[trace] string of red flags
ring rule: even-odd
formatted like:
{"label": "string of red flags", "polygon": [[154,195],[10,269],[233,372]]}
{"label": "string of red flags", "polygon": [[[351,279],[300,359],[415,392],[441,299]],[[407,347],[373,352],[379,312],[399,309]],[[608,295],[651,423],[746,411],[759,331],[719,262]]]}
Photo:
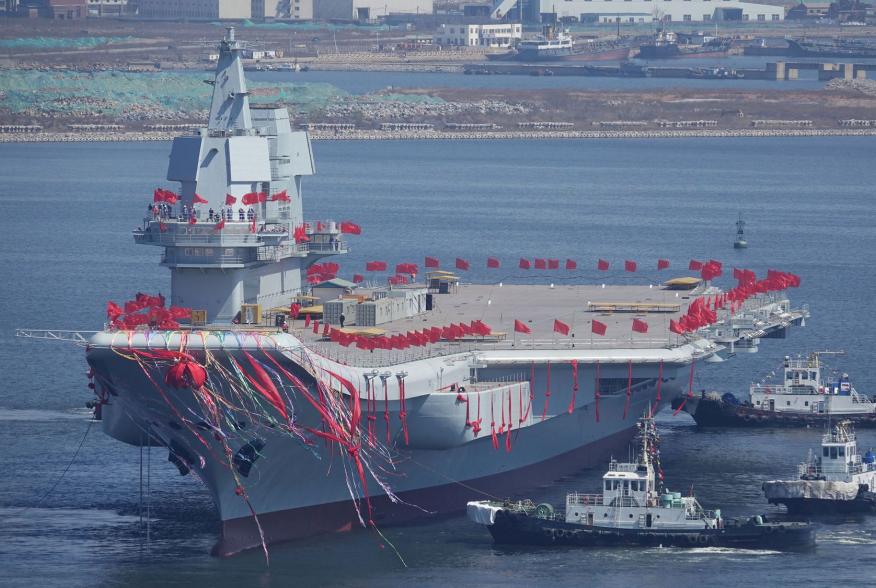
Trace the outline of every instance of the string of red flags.
{"label": "string of red flags", "polygon": [[348,234],[361,235],[361,226],[351,221],[342,221],[340,224],[340,229],[341,233]]}
{"label": "string of red flags", "polygon": [[[442,340],[451,341],[471,336],[477,336],[484,337],[492,334],[492,328],[478,319],[467,323],[457,323],[441,327],[437,326],[393,335],[367,336],[355,333],[351,333],[332,327],[328,328],[324,327],[322,333],[332,341],[346,347],[353,345],[359,349],[372,351],[377,349],[390,350],[396,349],[401,350],[413,347],[419,347],[437,343]],[[305,316],[305,328],[309,327],[309,322]]]}

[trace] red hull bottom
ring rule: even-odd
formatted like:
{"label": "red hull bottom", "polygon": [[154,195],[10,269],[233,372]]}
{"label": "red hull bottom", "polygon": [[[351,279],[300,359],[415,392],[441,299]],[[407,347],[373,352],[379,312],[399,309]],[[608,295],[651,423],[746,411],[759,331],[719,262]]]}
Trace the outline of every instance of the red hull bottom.
{"label": "red hull bottom", "polygon": [[[371,499],[376,524],[381,526],[402,524],[427,517],[464,512],[468,500],[483,499],[485,495],[510,496],[580,469],[604,465],[605,457],[611,453],[625,450],[634,433],[634,427],[538,463],[511,471],[457,483],[453,483],[400,493],[399,497],[407,503],[418,507],[391,503],[385,495]],[[321,534],[350,530],[359,525],[351,500],[261,514],[258,518],[268,545],[275,544]],[[221,538],[213,549],[213,555],[224,557],[261,546],[258,529],[252,516],[223,521]]]}

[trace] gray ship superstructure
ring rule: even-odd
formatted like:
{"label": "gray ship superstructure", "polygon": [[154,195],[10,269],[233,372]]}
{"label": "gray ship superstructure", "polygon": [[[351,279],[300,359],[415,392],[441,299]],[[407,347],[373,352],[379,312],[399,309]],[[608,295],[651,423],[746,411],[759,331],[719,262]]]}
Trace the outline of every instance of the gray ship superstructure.
{"label": "gray ship superstructure", "polygon": [[[719,343],[697,333],[671,334],[666,326],[691,300],[718,292],[706,283],[687,293],[646,286],[463,285],[450,273],[431,274],[426,284],[347,290],[344,297],[323,300],[323,325],[284,320],[308,291],[304,276],[321,258],[347,251],[339,225],[333,221],[305,222],[302,213],[302,177],[315,173],[308,135],[291,130],[286,109],[251,107],[240,61],[241,44],[231,31],[221,43],[208,128],[174,141],[167,178],[180,183],[181,201],[152,213],[135,233],[135,242],[165,247],[162,262],[172,273],[171,304],[193,309],[192,324],[181,328],[150,324],[134,327],[116,322],[92,337],[86,350],[105,433],[129,444],[165,447],[180,472],[199,475],[211,493],[223,524],[218,555],[318,533],[413,519],[439,512],[462,511],[467,501],[487,493],[508,494],[603,461],[610,452],[623,449],[635,431],[636,416],[691,386],[693,365],[713,357],[730,341],[754,336],[744,327],[726,326]],[[733,316],[757,313],[759,337],[802,317],[781,294],[751,297]],[[630,310],[653,314],[651,332],[630,332]],[[558,337],[550,325],[561,317],[572,317],[569,334]],[[596,320],[616,335],[612,337],[593,336]],[[379,331],[389,348],[363,338]],[[597,300],[611,300],[614,311],[595,306]],[[338,315],[347,314],[343,330]]]}

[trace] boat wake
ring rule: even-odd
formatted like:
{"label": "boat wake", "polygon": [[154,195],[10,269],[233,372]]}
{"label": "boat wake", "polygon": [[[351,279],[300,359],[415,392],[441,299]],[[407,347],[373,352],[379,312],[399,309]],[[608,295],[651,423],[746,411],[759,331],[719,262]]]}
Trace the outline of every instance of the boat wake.
{"label": "boat wake", "polygon": [[846,532],[835,532],[833,533],[821,533],[819,536],[819,542],[846,545],[876,545],[876,539],[870,533]]}
{"label": "boat wake", "polygon": [[92,418],[92,411],[88,408],[64,410],[15,409],[0,408],[0,422],[20,421],[43,422],[65,420],[86,420]]}

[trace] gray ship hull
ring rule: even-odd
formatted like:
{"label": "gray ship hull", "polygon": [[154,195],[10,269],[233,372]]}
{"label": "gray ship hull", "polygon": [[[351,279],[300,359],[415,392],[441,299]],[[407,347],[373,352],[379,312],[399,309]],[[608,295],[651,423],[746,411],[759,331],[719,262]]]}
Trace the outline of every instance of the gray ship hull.
{"label": "gray ship hull", "polygon": [[[243,476],[225,453],[220,436],[200,427],[201,410],[190,391],[168,389],[154,373],[149,378],[142,366],[109,348],[94,344],[87,356],[101,386],[113,388],[102,411],[104,432],[127,443],[164,446],[208,487],[222,521],[222,534],[214,553],[228,555],[261,545],[260,525],[267,545],[327,532],[350,530],[371,519],[378,525],[399,523],[443,513],[462,512],[468,500],[520,492],[582,468],[604,462],[611,452],[621,450],[632,436],[636,419],[655,403],[657,363],[633,364],[635,385],[628,399],[626,390],[608,390],[599,399],[599,421],[596,417],[593,364],[579,366],[580,387],[570,412],[572,381],[569,363],[559,360],[552,364],[551,396],[545,397],[546,363],[535,364],[536,388],[530,405],[527,382],[512,385],[502,392],[512,430],[492,438],[490,422],[501,423],[497,410],[491,417],[485,391],[479,413],[485,424],[477,437],[466,424],[466,405],[457,401],[455,392],[437,392],[425,381],[410,380],[406,402],[409,443],[403,441],[399,398],[391,392],[386,404],[390,430],[385,429],[382,395],[376,420],[376,438],[393,452],[392,463],[375,463],[372,467],[389,469],[387,484],[397,499],[392,499],[369,472],[366,487],[373,511],[369,516],[363,493],[357,489],[352,494],[359,501],[357,513],[349,488],[350,466],[334,443],[296,441],[286,433],[252,424],[249,434],[245,422],[231,450],[237,453],[245,440],[257,438],[265,444],[247,476]],[[507,378],[534,364],[523,356],[518,364],[503,361],[483,370],[482,378]],[[319,427],[319,416],[303,402],[295,405],[294,421],[304,427]],[[602,382],[626,380],[628,364],[620,361],[615,365],[602,365]],[[664,366],[662,392],[664,399],[677,392],[676,375],[679,365]],[[275,349],[269,352],[288,369],[301,371],[288,354]],[[213,351],[214,359],[222,361],[222,353],[239,357],[240,350]],[[413,376],[423,367],[411,363],[402,366]],[[453,355],[433,360],[446,367]],[[237,489],[244,486],[248,500],[243,500]],[[470,419],[477,417],[471,397]],[[368,414],[363,394],[362,413]]]}

